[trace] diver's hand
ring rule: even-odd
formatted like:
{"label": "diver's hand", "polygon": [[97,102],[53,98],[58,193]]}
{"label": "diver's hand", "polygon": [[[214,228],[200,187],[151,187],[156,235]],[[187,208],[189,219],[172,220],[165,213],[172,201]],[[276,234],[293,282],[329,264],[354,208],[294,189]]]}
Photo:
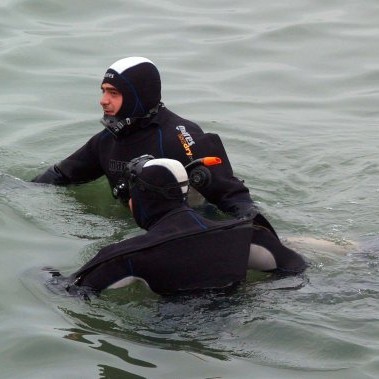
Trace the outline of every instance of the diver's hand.
{"label": "diver's hand", "polygon": [[229,210],[230,215],[238,219],[250,219],[252,220],[260,213],[258,208],[256,207],[254,203],[239,203],[239,204],[232,205],[234,206]]}

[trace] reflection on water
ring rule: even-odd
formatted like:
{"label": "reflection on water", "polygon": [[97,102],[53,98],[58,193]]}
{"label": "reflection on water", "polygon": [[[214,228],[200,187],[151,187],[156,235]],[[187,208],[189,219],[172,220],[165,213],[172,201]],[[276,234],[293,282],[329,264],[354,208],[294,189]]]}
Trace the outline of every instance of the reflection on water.
{"label": "reflection on water", "polygon": [[112,344],[107,341],[100,339],[97,340],[98,344],[95,346],[93,346],[95,343],[85,338],[88,335],[96,335],[96,333],[92,333],[88,331],[75,328],[70,329],[61,329],[69,334],[64,335],[64,338],[83,343],[90,345],[91,348],[110,354],[117,357],[126,362],[137,366],[154,368],[156,365],[137,359],[130,357],[127,349],[116,346]]}
{"label": "reflection on water", "polygon": [[[91,348],[119,358],[126,363],[131,365],[149,368],[157,368],[154,364],[131,357],[127,349],[113,344],[105,340],[99,338],[96,343],[86,338],[87,335],[95,335],[97,334],[76,328],[70,329],[62,329],[62,331],[68,332],[62,337],[71,340],[87,344]],[[109,365],[98,364],[100,378],[115,378],[119,377],[126,378],[145,378]]]}
{"label": "reflection on water", "polygon": [[[135,376],[139,369],[157,369],[158,362],[146,357],[131,354],[128,347],[130,343],[166,351],[184,352],[200,359],[213,359],[223,363],[240,357],[261,366],[301,370],[324,371],[350,369],[365,364],[369,370],[377,364],[377,336],[379,332],[379,282],[379,251],[377,241],[371,239],[360,251],[346,255],[316,259],[304,275],[273,280],[268,274],[250,272],[246,282],[228,291],[209,292],[168,297],[160,297],[138,282],[126,288],[106,291],[98,298],[86,301],[49,292],[42,281],[40,273],[27,272],[22,281],[27,288],[51,307],[56,308],[73,327],[61,329],[65,338],[120,360],[127,368],[109,363],[97,366],[104,378],[121,373]],[[359,310],[364,306],[365,312]]]}
{"label": "reflection on water", "polygon": [[98,366],[100,369],[100,374],[99,379],[113,379],[117,378],[134,379],[145,379],[146,377],[141,376],[127,372],[118,368],[112,367],[108,365],[104,365],[102,364]]}
{"label": "reflection on water", "polygon": [[[371,353],[370,348],[348,339],[343,335],[346,330],[355,326],[356,320],[345,318],[345,307],[350,308],[355,301],[361,301],[367,297],[379,298],[379,289],[367,280],[365,292],[354,287],[354,274],[341,272],[337,277],[333,272],[324,272],[316,266],[304,277],[287,278],[274,281],[264,278],[252,280],[229,292],[208,293],[170,297],[160,297],[153,294],[140,283],[124,289],[109,291],[84,306],[58,306],[80,329],[72,329],[67,337],[86,343],[92,343],[85,338],[86,334],[96,333],[114,336],[128,341],[132,341],[167,350],[184,351],[211,357],[223,361],[236,357],[250,358],[259,364],[268,364],[272,366],[318,370],[327,370],[353,367],[364,355]],[[117,356],[134,365],[150,367],[151,363],[131,358],[123,347],[106,343],[99,338],[96,348]],[[364,319],[374,327],[377,320],[376,316]],[[335,332],[331,335],[328,330],[332,324]],[[271,340],[273,335],[281,336],[275,341]]]}
{"label": "reflection on water", "polygon": [[[65,330],[65,338],[118,359],[131,367],[154,369],[158,363],[148,358],[131,356],[126,345],[131,342],[165,351],[186,352],[191,355],[227,362],[234,358],[247,359],[255,364],[279,368],[311,370],[336,370],[353,368],[362,364],[376,364],[379,304],[378,263],[378,240],[367,238],[358,249],[354,247],[347,255],[307,248],[302,252],[311,259],[311,266],[303,276],[272,280],[269,275],[250,272],[246,283],[228,292],[214,292],[173,297],[159,297],[139,283],[127,288],[105,292],[101,297],[88,302],[52,294],[38,287],[42,285],[39,275],[23,278],[27,288],[59,311],[75,327]],[[92,227],[98,225],[101,240],[87,245],[78,253],[84,261],[90,258],[101,244],[122,238],[125,233],[138,232],[117,216],[108,220],[101,214],[82,213],[81,206],[86,206],[88,200],[79,202],[85,190],[97,194],[98,186],[89,186],[85,189],[73,188],[69,189],[34,187],[7,175],[1,175],[0,180],[3,185],[0,193],[12,208],[20,209],[22,214],[35,203],[41,206],[37,215],[52,207],[49,201],[60,199],[61,214],[48,214],[47,220],[57,225],[63,213],[70,224],[64,228],[73,228],[70,234],[80,231],[87,240],[97,231]],[[99,365],[99,370],[104,378],[122,372],[123,368],[108,363]],[[107,225],[111,227],[120,225],[119,231],[115,230],[106,238],[103,229]],[[87,220],[87,226],[70,223],[73,217]],[[99,223],[88,223],[93,219]],[[71,196],[78,198],[76,203]],[[362,315],[361,308],[366,309]]]}

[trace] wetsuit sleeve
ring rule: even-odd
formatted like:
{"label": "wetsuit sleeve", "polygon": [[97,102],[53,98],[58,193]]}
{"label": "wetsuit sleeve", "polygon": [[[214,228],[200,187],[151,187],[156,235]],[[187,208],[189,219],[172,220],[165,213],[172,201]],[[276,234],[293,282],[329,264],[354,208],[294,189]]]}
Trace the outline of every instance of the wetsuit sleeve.
{"label": "wetsuit sleeve", "polygon": [[104,174],[100,164],[97,152],[98,136],[94,136],[83,146],[67,158],[56,164],[50,167],[44,172],[33,179],[32,182],[59,185],[77,184],[84,183],[97,179]]}
{"label": "wetsuit sleeve", "polygon": [[58,165],[54,165],[49,167],[46,171],[32,179],[32,182],[38,183],[42,183],[58,185],[65,185],[70,183],[70,179],[65,176],[64,175],[57,166]]}
{"label": "wetsuit sleeve", "polygon": [[222,158],[222,164],[214,166],[210,166],[209,169],[212,175],[211,183],[206,187],[198,190],[208,201],[217,205],[219,209],[236,217],[242,217],[250,215],[253,216],[258,212],[249,194],[248,188],[244,185],[242,181],[235,177],[229,160],[221,140],[218,134],[206,133],[197,137],[193,146],[194,158],[200,158],[206,156],[216,156]]}

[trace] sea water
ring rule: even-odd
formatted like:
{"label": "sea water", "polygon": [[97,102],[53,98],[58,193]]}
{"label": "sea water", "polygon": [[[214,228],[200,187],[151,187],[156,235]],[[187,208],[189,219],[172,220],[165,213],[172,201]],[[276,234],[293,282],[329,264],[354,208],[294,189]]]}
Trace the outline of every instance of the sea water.
{"label": "sea water", "polygon": [[[111,1],[3,0],[0,5],[0,179],[1,305],[0,378],[214,378],[379,378],[379,222],[379,159],[378,155],[379,75],[379,6],[376,0],[361,1],[341,0],[237,1]],[[73,152],[101,129],[99,100],[101,79],[108,66],[119,58],[135,55],[151,58],[162,72],[163,100],[169,109],[200,124],[205,131],[219,133],[237,176],[244,180],[256,202],[278,231],[281,238],[304,254],[312,264],[303,276],[273,281],[266,275],[249,273],[247,281],[233,292],[163,299],[139,285],[108,292],[89,303],[47,291],[41,267],[55,267],[69,274],[108,244],[140,233],[128,212],[112,198],[105,179],[77,187],[58,187],[30,184],[31,177]]]}

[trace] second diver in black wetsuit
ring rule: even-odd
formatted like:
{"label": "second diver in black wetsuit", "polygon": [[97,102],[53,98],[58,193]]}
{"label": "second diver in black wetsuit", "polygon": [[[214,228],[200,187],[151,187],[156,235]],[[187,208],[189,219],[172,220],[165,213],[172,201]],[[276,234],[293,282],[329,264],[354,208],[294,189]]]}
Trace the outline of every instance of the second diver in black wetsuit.
{"label": "second diver in black wetsuit", "polygon": [[302,256],[282,245],[279,239],[268,229],[255,225],[248,219],[239,220],[217,221],[206,219],[187,206],[186,201],[190,183],[185,169],[180,162],[166,158],[156,159],[145,155],[132,161],[127,165],[124,183],[127,185],[131,198],[129,204],[136,222],[142,228],[148,231],[144,234],[102,248],[97,255],[76,272],[66,278],[57,275],[54,280],[72,294],[97,293],[109,288],[117,288],[125,286],[136,280],[142,280],[155,292],[162,295],[188,291],[227,287],[244,280],[248,269],[260,269],[287,274],[296,274],[302,272],[306,266]]}

